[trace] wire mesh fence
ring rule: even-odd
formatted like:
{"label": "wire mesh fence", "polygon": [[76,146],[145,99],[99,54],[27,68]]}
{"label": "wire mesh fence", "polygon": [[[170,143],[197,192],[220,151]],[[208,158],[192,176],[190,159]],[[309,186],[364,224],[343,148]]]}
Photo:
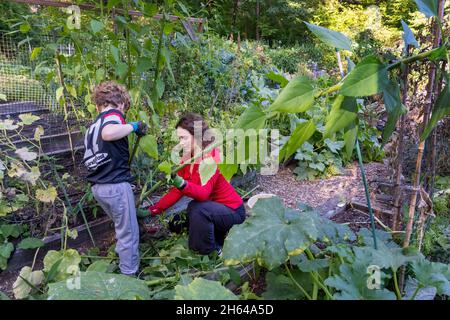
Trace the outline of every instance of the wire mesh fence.
{"label": "wire mesh fence", "polygon": [[[55,70],[54,59],[43,54],[36,58],[33,53],[38,46],[29,38],[20,41],[5,33],[0,31],[0,120],[20,121],[20,115],[30,113],[40,118],[31,125],[21,127],[20,134],[9,133],[13,136],[11,140],[16,148],[27,147],[31,149],[35,148],[32,143],[37,127],[44,132],[40,138],[41,152],[50,155],[57,155],[83,148],[81,126],[87,122],[79,119],[72,110],[75,106],[68,104],[68,113],[64,113],[56,98],[57,84],[53,81],[43,81],[47,75]],[[59,53],[69,55],[73,54],[74,50],[73,44],[59,44],[58,49]],[[39,37],[39,46],[54,42],[53,36],[44,34]],[[6,149],[5,139],[0,139],[0,149]]]}
{"label": "wire mesh fence", "polygon": [[[37,61],[32,61],[31,56],[34,49],[30,41],[26,42],[22,41],[18,43],[14,41],[12,37],[0,32],[0,84],[1,104],[7,106],[12,102],[20,102],[12,105],[11,112],[28,112],[34,109],[45,109],[52,110],[56,109],[56,101],[54,95],[49,87],[43,83],[35,73],[36,65]],[[0,107],[0,110],[5,108]]]}

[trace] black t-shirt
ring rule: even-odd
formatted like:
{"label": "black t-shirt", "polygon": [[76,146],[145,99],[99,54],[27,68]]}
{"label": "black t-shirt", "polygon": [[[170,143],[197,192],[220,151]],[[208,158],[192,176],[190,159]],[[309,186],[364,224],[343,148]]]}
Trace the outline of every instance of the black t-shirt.
{"label": "black t-shirt", "polygon": [[133,182],[129,165],[129,156],[128,139],[125,137],[115,141],[103,141],[101,133],[104,127],[109,124],[125,124],[124,116],[121,112],[115,109],[111,109],[100,114],[95,121],[86,132],[84,141],[85,151],[83,162],[89,172],[87,180],[93,184],[105,184],[110,183]]}

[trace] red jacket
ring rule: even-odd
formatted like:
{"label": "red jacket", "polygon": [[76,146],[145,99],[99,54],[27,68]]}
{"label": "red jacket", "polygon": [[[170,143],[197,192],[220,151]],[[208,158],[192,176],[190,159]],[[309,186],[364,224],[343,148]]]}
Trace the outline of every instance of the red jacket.
{"label": "red jacket", "polygon": [[[202,187],[199,172],[199,163],[193,163],[192,175],[190,171],[191,165],[186,166],[177,172],[177,174],[187,181],[187,185],[181,190],[174,187],[164,196],[160,200],[155,206],[163,211],[174,205],[182,196],[187,196],[198,201],[214,201],[225,205],[235,210],[243,204],[243,200],[235,190],[231,184],[225,179],[218,169],[205,185]],[[214,149],[210,154],[218,163],[218,149]]]}

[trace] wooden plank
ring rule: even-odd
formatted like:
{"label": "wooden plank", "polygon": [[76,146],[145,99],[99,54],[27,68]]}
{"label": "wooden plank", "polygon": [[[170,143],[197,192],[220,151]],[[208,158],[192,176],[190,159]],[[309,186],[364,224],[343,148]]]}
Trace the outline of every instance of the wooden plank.
{"label": "wooden plank", "polygon": [[188,20],[183,20],[181,21],[183,26],[187,32],[192,41],[198,41],[199,39],[192,27],[192,26]]}
{"label": "wooden plank", "polygon": [[[16,249],[13,255],[8,261],[8,266],[5,271],[17,270],[25,266],[31,266],[36,250],[34,249]],[[113,232],[114,230],[113,222],[108,218],[103,218],[90,223],[90,229],[94,239],[107,232]],[[43,259],[46,254],[49,250],[57,250],[61,249],[61,237],[59,233],[43,239],[45,244],[40,249],[37,256],[37,259]],[[76,228],[78,232],[78,237],[75,239],[68,238],[67,246],[71,248],[75,248],[87,243],[91,243],[91,240],[85,224]]]}
{"label": "wooden plank", "polygon": [[[386,210],[373,206],[372,207],[373,213],[377,215],[382,215],[387,217],[391,217],[393,214],[392,210]],[[350,207],[355,208],[361,211],[365,212],[369,212],[368,208],[366,204],[355,201],[353,201],[350,203]]]}

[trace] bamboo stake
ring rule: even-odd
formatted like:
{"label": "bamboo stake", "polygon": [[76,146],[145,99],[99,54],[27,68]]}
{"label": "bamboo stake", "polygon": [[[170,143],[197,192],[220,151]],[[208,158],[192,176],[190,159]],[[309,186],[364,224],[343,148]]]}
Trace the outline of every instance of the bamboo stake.
{"label": "bamboo stake", "polygon": [[[409,205],[408,220],[405,232],[405,236],[403,244],[403,247],[409,247],[413,227],[417,198],[417,194],[420,188],[420,183],[421,167],[425,142],[426,141],[421,141],[419,145],[415,171],[413,178],[413,191]],[[421,131],[425,129],[428,122],[433,100],[433,95],[436,72],[436,68],[434,64],[430,66],[427,99],[428,103],[425,107],[423,118]],[[438,20],[435,17],[434,44],[435,47],[439,46],[441,39],[441,32]],[[442,19],[444,15],[444,8],[445,0],[438,1],[438,7],[439,19]],[[405,267],[403,266],[400,272],[400,288],[403,288],[405,280]]]}
{"label": "bamboo stake", "polygon": [[[357,137],[355,145],[357,153],[359,166],[364,187],[366,200],[370,218],[371,224],[371,228],[374,244],[374,248],[377,249],[377,241],[375,231],[375,227],[374,216],[371,204],[369,190],[365,174],[364,166],[361,152],[358,138]],[[343,68],[342,62],[339,50],[336,48],[336,53],[340,72],[343,79],[345,75]]]}
{"label": "bamboo stake", "polygon": [[[64,98],[64,102],[63,104],[65,116],[66,127],[69,139],[69,142],[74,169],[76,170],[76,163],[74,153],[73,143],[70,128],[68,121],[68,115],[67,104]],[[56,62],[58,78],[60,85],[63,89],[64,93],[65,92],[67,91],[65,86],[64,79],[62,74],[62,70],[60,61],[59,56],[60,55],[56,54]]]}
{"label": "bamboo stake", "polygon": [[[418,152],[414,176],[413,177],[413,193],[410,200],[408,216],[408,222],[406,227],[406,231],[405,238],[403,243],[403,247],[409,246],[412,232],[415,211],[417,199],[417,194],[419,190],[420,183],[421,167],[425,142],[426,141],[421,141],[418,148]],[[429,75],[428,89],[427,96],[427,103],[423,117],[422,124],[422,130],[424,130],[428,122],[432,106],[433,100],[433,92],[435,88],[434,84],[436,75],[436,67],[433,63],[430,68]],[[435,18],[435,32],[434,45],[438,46],[441,41],[441,34],[439,26],[437,21]],[[445,0],[439,1],[439,6],[438,10],[440,19],[444,18],[443,17],[444,11],[444,4]]]}

